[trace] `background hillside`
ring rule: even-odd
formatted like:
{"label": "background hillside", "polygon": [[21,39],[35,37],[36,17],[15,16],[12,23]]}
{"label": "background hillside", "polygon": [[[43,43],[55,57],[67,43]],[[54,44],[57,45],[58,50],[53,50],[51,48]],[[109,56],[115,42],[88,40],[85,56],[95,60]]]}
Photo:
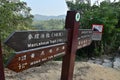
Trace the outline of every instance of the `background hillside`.
{"label": "background hillside", "polygon": [[46,20],[55,19],[65,19],[65,15],[52,16],[48,16],[44,15],[35,14],[33,20],[36,21]]}
{"label": "background hillside", "polygon": [[65,15],[52,16],[38,15],[39,14],[35,15],[34,16],[32,25],[35,29],[40,30],[52,30],[59,29],[63,29],[65,24]]}

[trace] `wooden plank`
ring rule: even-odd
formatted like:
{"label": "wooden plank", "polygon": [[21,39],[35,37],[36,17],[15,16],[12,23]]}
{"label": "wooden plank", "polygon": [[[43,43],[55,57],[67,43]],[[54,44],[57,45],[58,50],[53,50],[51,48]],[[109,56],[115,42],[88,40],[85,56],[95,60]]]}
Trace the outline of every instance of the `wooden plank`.
{"label": "wooden plank", "polygon": [[52,46],[50,46],[39,48],[29,50],[18,52],[16,52],[16,53],[13,57],[8,63],[7,68],[8,68],[16,72],[20,72],[22,71],[30,68],[37,65],[49,60],[50,60],[56,57],[63,55],[65,55],[66,48],[66,44],[62,43],[61,44],[57,44]]}
{"label": "wooden plank", "polygon": [[93,31],[91,30],[93,29],[79,29],[78,38],[78,40],[88,38],[92,38]]}
{"label": "wooden plank", "polygon": [[5,42],[5,44],[12,48],[16,51],[21,51],[35,48],[40,47],[47,46],[55,44],[67,42],[66,41],[67,32],[64,30],[54,30],[52,31],[17,31],[12,34],[9,37]]}
{"label": "wooden plank", "polygon": [[89,38],[85,38],[87,39],[82,39],[78,41],[78,47],[76,48],[80,49],[90,45],[92,42],[93,41]]}
{"label": "wooden plank", "polygon": [[92,29],[79,29],[78,40],[78,49],[80,49],[90,45],[92,41],[92,36],[93,32]]}

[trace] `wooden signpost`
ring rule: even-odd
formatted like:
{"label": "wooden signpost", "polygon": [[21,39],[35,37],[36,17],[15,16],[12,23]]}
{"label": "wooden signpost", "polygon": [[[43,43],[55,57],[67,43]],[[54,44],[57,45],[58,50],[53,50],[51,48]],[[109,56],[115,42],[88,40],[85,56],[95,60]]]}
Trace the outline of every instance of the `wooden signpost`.
{"label": "wooden signpost", "polygon": [[75,54],[77,49],[78,43],[78,34],[79,20],[77,19],[76,18],[77,15],[81,15],[80,14],[74,11],[75,12],[71,11],[68,11],[66,19],[65,28],[68,30],[68,34],[67,38],[68,36],[67,41],[67,48],[65,56],[63,57],[62,70],[61,76],[61,80],[72,80],[73,78],[74,65],[75,59],[76,54]]}
{"label": "wooden signpost", "polygon": [[[80,15],[78,12],[74,11],[68,11],[67,13],[65,26],[66,30],[62,30],[46,31],[18,31],[13,33],[5,42],[6,46],[7,45],[16,51],[14,55],[9,60],[7,64],[7,68],[8,68],[16,72],[20,72],[24,70],[28,69],[34,66],[36,66],[42,63],[50,60],[59,56],[63,56],[62,70],[61,75],[61,80],[72,80],[73,76],[74,66],[75,58],[75,54],[77,49],[80,49],[87,46],[91,44],[92,40],[92,29],[78,29],[79,25]],[[2,80],[4,80],[3,78]]]}
{"label": "wooden signpost", "polygon": [[3,60],[2,55],[2,51],[1,42],[1,38],[0,41],[0,80],[5,80],[4,71],[3,62],[2,58]]}

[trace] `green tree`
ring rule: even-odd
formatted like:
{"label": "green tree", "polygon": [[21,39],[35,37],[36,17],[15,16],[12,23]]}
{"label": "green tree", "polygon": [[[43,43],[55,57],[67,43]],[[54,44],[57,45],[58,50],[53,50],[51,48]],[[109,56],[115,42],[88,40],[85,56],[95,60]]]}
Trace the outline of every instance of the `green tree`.
{"label": "green tree", "polygon": [[[118,39],[117,35],[115,34],[120,33],[120,27],[119,29],[120,25],[119,26],[120,22],[120,2],[116,2],[104,1],[99,4],[100,5],[95,5],[95,4],[91,6],[89,3],[83,3],[77,2],[77,0],[76,1],[75,3],[68,1],[67,4],[70,10],[78,10],[80,12],[81,16],[80,23],[81,23],[80,27],[83,28],[91,28],[92,26],[92,24],[102,24],[104,25],[104,29],[102,41],[100,42],[96,41],[94,44],[95,48],[95,52],[99,53],[101,52],[108,53],[114,50],[119,46],[117,45],[118,43],[116,45],[116,42]],[[116,30],[116,26],[118,27]]]}
{"label": "green tree", "polygon": [[65,23],[63,19],[61,20],[53,19],[49,19],[51,20],[41,21],[34,21],[32,25],[34,27],[37,29],[42,30],[53,30],[58,29],[56,30],[60,29],[59,30],[64,28],[64,25]]}
{"label": "green tree", "polygon": [[32,16],[33,17],[30,13],[30,9],[31,10],[28,6],[27,8],[27,4],[24,2],[12,2],[8,0],[0,0],[0,15],[1,13],[0,18],[0,29],[2,41],[12,32],[15,30],[21,30],[30,29],[31,24],[32,20]]}
{"label": "green tree", "polygon": [[[16,30],[25,30],[32,29],[31,25],[33,16],[30,14],[31,9],[28,7],[27,8],[27,4],[24,2],[13,2],[10,0],[0,0],[0,37],[2,38],[0,38],[2,42],[13,32]],[[12,52],[11,49],[7,48],[7,47],[2,45],[3,47],[3,49],[4,59],[7,60],[8,56],[11,55]]]}

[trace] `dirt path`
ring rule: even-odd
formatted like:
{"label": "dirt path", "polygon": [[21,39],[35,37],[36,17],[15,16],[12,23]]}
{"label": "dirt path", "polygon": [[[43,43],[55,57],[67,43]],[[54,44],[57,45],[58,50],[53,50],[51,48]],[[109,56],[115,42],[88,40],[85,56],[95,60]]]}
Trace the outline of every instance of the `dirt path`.
{"label": "dirt path", "polygon": [[[20,73],[15,73],[7,69],[5,69],[5,72],[6,80],[60,80],[61,70],[61,62],[57,62],[51,61],[53,62],[49,61],[51,62],[46,63],[43,65],[42,66],[29,69]],[[76,62],[75,65],[74,77],[73,77],[74,79],[72,80],[120,80],[120,71],[110,68],[106,68],[102,66],[90,63],[84,62]]]}

